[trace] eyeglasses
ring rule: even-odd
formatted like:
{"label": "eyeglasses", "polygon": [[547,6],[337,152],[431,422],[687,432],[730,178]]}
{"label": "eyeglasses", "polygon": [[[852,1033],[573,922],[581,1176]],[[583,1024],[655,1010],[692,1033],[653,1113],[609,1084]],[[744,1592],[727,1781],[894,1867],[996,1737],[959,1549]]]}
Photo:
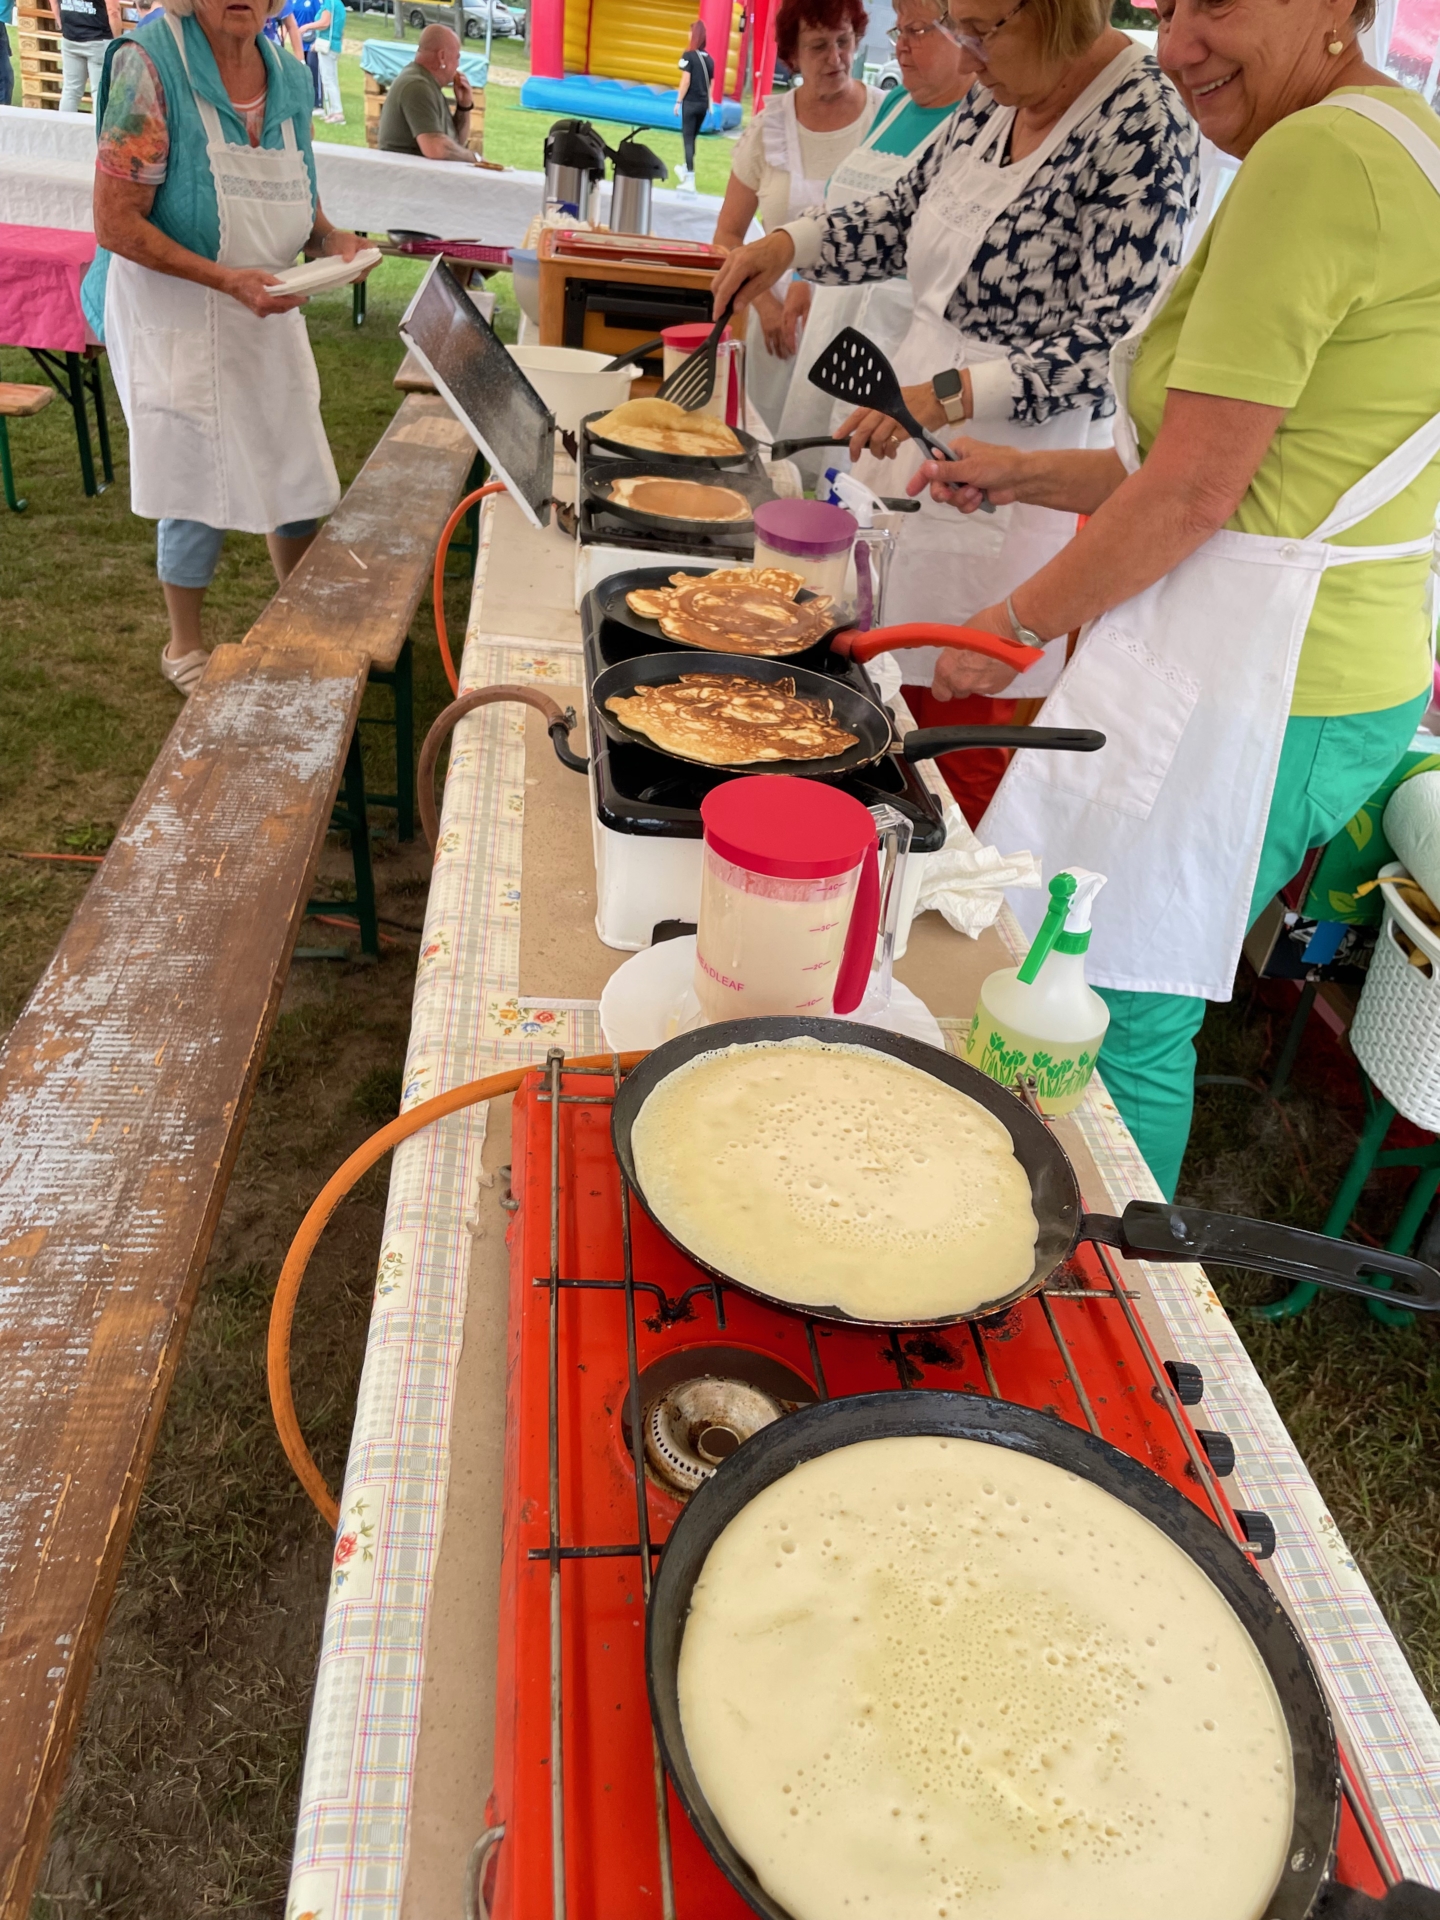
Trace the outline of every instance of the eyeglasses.
{"label": "eyeglasses", "polygon": [[950,33],[956,44],[977,56],[983,56],[988,43],[1023,10],[1029,0],[1017,0],[1017,4],[997,22],[987,28],[976,28],[972,22],[965,26],[959,22],[951,22]]}
{"label": "eyeglasses", "polygon": [[913,26],[894,26],[885,30],[886,36],[895,47],[905,41],[913,42],[939,30],[941,22],[937,21]]}

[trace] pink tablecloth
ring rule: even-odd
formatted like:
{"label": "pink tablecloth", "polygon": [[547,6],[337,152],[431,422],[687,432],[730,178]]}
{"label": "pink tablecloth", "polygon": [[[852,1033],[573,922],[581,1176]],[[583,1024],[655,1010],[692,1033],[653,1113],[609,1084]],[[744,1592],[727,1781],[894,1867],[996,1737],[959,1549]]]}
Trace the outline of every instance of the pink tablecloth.
{"label": "pink tablecloth", "polygon": [[80,300],[80,286],[97,248],[93,233],[34,226],[0,224],[0,344],[81,352],[89,337]]}

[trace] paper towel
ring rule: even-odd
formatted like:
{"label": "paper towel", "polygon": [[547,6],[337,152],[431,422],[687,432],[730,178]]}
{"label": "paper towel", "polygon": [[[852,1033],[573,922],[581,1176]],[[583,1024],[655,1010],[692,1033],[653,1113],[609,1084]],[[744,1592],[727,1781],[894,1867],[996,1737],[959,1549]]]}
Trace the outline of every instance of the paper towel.
{"label": "paper towel", "polygon": [[1004,902],[1004,888],[1037,888],[1042,884],[1039,862],[1028,850],[1006,855],[977,841],[953,801],[946,804],[947,844],[928,857],[917,900],[917,911],[938,910],[952,928],[975,938],[995,921]]}
{"label": "paper towel", "polygon": [[1383,817],[1383,831],[1397,858],[1433,901],[1440,902],[1440,770],[1431,770],[1401,782],[1387,803]]}

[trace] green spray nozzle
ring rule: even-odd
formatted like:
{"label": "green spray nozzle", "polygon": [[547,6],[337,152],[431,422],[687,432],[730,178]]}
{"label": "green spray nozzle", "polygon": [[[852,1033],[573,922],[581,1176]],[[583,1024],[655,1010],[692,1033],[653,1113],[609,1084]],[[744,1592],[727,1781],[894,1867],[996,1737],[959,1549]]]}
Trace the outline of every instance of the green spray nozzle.
{"label": "green spray nozzle", "polygon": [[1070,872],[1061,872],[1053,877],[1049,884],[1050,903],[1041,926],[1018,973],[1019,982],[1027,985],[1033,983],[1043,963],[1063,934],[1077,882]]}

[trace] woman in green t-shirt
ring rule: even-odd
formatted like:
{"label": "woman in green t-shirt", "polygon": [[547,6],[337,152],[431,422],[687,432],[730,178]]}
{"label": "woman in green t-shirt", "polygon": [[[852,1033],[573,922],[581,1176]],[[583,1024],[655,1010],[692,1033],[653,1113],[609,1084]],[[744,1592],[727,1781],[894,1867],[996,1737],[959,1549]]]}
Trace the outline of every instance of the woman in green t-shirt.
{"label": "woman in green t-shirt", "polygon": [[[1087,629],[1041,721],[1103,729],[1108,747],[1093,756],[1017,755],[980,830],[988,841],[1035,848],[1050,873],[1075,861],[1110,876],[1096,910],[1090,974],[1112,1010],[1100,1067],[1164,1194],[1173,1195],[1191,1122],[1195,1038],[1207,999],[1228,999],[1245,927],[1303,862],[1350,818],[1402,755],[1426,706],[1433,670],[1427,587],[1440,482],[1440,127],[1423,100],[1367,65],[1355,36],[1374,14],[1374,0],[1160,0],[1158,57],[1208,138],[1244,163],[1197,251],[1113,362],[1121,418],[1114,451],[1025,452],[961,439],[953,463],[931,462],[912,485],[971,513],[985,494],[1089,514],[1076,539],[1005,601],[968,617],[972,627],[1038,645]],[[1013,670],[962,650],[941,660],[936,694],[992,692]]]}

